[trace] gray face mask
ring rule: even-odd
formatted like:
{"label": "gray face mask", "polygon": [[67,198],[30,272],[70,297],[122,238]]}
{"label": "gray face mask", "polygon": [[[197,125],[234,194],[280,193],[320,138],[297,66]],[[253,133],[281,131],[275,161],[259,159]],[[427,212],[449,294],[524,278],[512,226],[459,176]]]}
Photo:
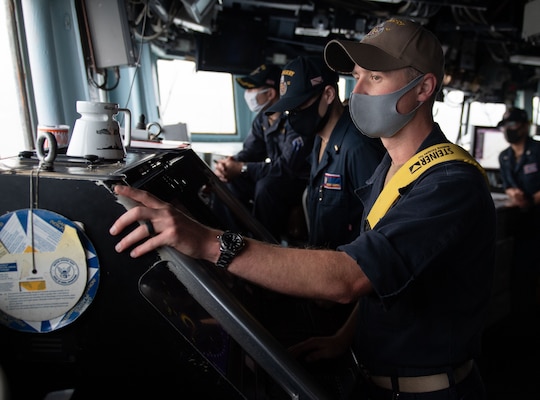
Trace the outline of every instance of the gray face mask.
{"label": "gray face mask", "polygon": [[413,117],[418,109],[424,103],[421,103],[410,112],[406,114],[400,114],[397,110],[397,104],[402,96],[418,84],[425,75],[420,75],[401,89],[391,93],[383,95],[365,95],[352,93],[349,100],[349,105],[351,117],[357,128],[365,135],[374,138],[391,137],[410,121]]}

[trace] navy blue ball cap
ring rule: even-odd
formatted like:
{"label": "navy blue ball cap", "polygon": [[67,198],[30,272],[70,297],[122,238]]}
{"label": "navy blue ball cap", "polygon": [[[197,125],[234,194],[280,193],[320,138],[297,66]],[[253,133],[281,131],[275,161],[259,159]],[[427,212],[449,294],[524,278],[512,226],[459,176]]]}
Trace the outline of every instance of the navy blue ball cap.
{"label": "navy blue ball cap", "polygon": [[333,85],[339,81],[339,74],[333,71],[327,66],[322,57],[317,57],[299,56],[284,66],[281,75],[279,89],[280,99],[265,112],[267,115],[277,112],[282,112],[295,109],[307,101],[318,92],[322,92],[323,88],[328,85]]}
{"label": "navy blue ball cap", "polygon": [[502,120],[497,124],[497,127],[501,127],[510,123],[517,122],[529,122],[529,118],[527,113],[525,110],[517,108],[509,108],[505,113]]}
{"label": "navy blue ball cap", "polygon": [[248,89],[264,87],[270,87],[275,88],[277,92],[279,89],[279,83],[281,72],[281,68],[274,64],[262,64],[250,73],[249,75],[236,78],[237,83],[245,89]]}

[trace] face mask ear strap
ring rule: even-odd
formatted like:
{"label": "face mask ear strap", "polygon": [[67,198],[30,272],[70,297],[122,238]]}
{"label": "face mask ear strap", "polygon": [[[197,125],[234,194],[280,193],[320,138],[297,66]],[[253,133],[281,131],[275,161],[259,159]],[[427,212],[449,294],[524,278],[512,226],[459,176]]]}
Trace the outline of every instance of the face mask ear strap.
{"label": "face mask ear strap", "polygon": [[411,90],[419,84],[421,80],[425,77],[426,74],[421,74],[413,79],[409,82],[401,89],[399,90],[403,90],[405,94],[406,93]]}

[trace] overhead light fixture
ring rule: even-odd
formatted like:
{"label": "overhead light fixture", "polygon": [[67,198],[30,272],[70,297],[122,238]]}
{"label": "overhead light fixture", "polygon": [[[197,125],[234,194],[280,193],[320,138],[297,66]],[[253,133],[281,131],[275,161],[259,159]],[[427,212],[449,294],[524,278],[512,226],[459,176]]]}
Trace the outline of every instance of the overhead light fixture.
{"label": "overhead light fixture", "polygon": [[183,4],[185,9],[189,15],[196,23],[201,24],[205,16],[210,13],[216,4],[218,0],[181,0]]}
{"label": "overhead light fixture", "polygon": [[309,28],[303,27],[296,27],[295,30],[295,34],[298,35],[308,36],[319,37],[327,37],[330,33],[331,32],[327,29]]}
{"label": "overhead light fixture", "polygon": [[509,62],[516,64],[521,64],[535,66],[540,66],[540,56],[520,55],[514,55],[509,58]]}
{"label": "overhead light fixture", "polygon": [[173,22],[175,25],[180,26],[188,30],[194,31],[207,34],[212,34],[213,32],[212,28],[213,22],[218,13],[217,0],[182,0],[184,6],[176,16],[174,17]]}

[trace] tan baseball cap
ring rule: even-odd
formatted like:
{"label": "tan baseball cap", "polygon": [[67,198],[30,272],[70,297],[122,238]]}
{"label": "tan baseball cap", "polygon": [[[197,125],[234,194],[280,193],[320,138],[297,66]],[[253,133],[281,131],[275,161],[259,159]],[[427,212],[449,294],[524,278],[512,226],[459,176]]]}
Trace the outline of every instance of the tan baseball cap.
{"label": "tan baseball cap", "polygon": [[433,73],[437,78],[440,88],[444,75],[444,56],[441,44],[435,35],[416,22],[406,19],[392,18],[374,27],[360,42],[341,40],[332,40],[325,46],[324,53],[325,60],[329,67],[339,73],[350,74],[356,64],[368,70],[375,71],[388,71],[408,67],[412,67],[423,73]]}

